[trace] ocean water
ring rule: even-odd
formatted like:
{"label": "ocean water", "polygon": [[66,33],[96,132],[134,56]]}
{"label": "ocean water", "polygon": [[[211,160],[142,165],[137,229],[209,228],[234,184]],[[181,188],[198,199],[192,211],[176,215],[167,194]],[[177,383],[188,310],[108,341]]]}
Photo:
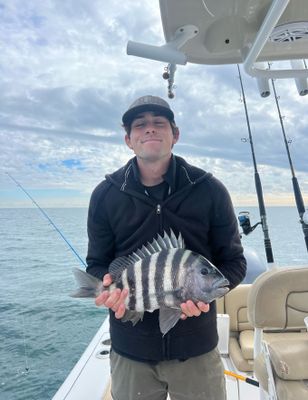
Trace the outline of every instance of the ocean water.
{"label": "ocean water", "polygon": [[[71,271],[73,267],[81,267],[80,262],[52,226],[42,215],[38,209],[0,209],[0,336],[0,400],[50,400],[89,343],[107,314],[105,310],[96,308],[92,299],[71,299],[68,294],[75,289],[74,279]],[[303,236],[296,209],[291,207],[267,208],[270,233],[275,261],[279,266],[307,264],[308,259]],[[87,244],[86,225],[87,209],[49,209],[45,210],[82,258],[85,259]],[[252,234],[243,237],[243,244],[257,250],[265,262],[262,231],[259,226]],[[250,211],[252,224],[259,221],[258,209],[253,207],[236,209],[236,211]]]}

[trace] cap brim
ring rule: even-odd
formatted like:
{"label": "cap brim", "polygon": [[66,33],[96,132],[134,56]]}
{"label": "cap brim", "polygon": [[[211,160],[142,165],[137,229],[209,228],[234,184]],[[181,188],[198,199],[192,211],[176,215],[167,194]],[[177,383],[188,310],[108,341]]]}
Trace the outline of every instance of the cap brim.
{"label": "cap brim", "polygon": [[134,119],[138,114],[148,111],[152,111],[166,117],[167,118],[171,121],[174,121],[174,114],[171,109],[157,105],[153,104],[145,104],[143,105],[137,106],[125,112],[122,118],[122,121],[124,125],[129,125]]}

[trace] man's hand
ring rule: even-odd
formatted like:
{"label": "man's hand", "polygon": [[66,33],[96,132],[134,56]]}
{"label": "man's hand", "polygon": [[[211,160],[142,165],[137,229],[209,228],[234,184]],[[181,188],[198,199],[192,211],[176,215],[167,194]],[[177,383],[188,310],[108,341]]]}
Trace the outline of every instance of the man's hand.
{"label": "man's hand", "polygon": [[203,302],[199,302],[195,304],[190,300],[187,301],[187,302],[180,304],[182,312],[181,319],[184,320],[188,317],[196,316],[200,316],[202,312],[208,312],[210,308],[209,304],[207,304]]}
{"label": "man's hand", "polygon": [[[129,291],[125,289],[122,290],[118,288],[112,291],[104,290],[100,295],[96,297],[95,302],[96,306],[104,306],[111,309],[115,312],[115,318],[120,319],[125,315],[125,305],[124,303]],[[103,279],[103,285],[106,287],[110,286],[112,282],[112,278],[110,274],[106,274]]]}

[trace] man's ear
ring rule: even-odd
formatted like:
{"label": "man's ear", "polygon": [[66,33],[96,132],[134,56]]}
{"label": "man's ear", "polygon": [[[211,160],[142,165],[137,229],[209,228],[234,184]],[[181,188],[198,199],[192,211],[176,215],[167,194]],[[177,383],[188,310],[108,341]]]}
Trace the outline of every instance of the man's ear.
{"label": "man's ear", "polygon": [[125,137],[125,141],[127,146],[131,149],[132,149],[132,144],[131,146],[130,138],[128,134],[126,134]]}

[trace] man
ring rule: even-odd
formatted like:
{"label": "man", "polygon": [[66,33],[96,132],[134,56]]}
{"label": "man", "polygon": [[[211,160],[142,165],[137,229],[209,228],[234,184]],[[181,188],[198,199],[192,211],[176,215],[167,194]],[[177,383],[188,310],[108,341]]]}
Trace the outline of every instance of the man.
{"label": "man", "polygon": [[[174,120],[174,114],[167,102],[156,96],[143,96],[135,101],[123,115],[122,120],[126,132],[125,139],[127,145],[136,155],[126,165],[106,178],[93,192],[90,203],[88,221],[89,246],[87,260],[88,266],[87,271],[102,280],[105,286],[109,286],[112,280],[108,270],[109,264],[117,257],[130,254],[165,231],[173,230],[177,236],[181,232],[187,248],[204,256],[217,266],[229,281],[231,289],[240,283],[245,276],[246,266],[232,204],[227,191],[223,185],[210,174],[190,165],[183,159],[172,154],[172,148],[179,138],[179,131]],[[226,398],[222,363],[217,350],[216,306],[214,302],[209,305],[201,302],[195,304],[190,300],[181,305],[182,313],[181,319],[164,337],[160,332],[158,322],[158,309],[152,313],[146,312],[143,319],[134,326],[129,322],[121,322],[125,309],[126,290],[116,289],[110,292],[105,291],[96,298],[96,304],[110,309],[112,395],[114,400],[164,400],[168,392],[172,400],[196,400],[200,399],[222,400]]]}

